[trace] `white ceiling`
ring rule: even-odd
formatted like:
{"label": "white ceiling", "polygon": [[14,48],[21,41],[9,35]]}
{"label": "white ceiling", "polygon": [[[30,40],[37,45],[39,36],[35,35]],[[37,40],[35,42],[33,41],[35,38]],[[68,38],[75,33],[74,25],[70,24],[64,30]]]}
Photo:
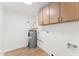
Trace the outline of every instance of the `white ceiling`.
{"label": "white ceiling", "polygon": [[23,2],[5,2],[3,3],[4,7],[4,8],[16,11],[22,13],[23,13],[30,16],[35,16],[37,13],[39,9],[40,8],[48,4],[47,2],[33,2],[33,4],[32,5],[28,5]]}

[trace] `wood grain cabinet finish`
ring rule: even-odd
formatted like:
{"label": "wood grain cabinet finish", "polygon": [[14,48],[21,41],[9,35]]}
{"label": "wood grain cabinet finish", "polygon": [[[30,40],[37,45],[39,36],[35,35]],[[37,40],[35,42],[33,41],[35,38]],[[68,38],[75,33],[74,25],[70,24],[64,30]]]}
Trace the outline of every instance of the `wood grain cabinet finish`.
{"label": "wood grain cabinet finish", "polygon": [[74,2],[62,2],[61,5],[61,11],[60,9],[61,15],[61,20],[62,22],[66,21],[70,21],[78,19],[78,4]]}
{"label": "wood grain cabinet finish", "polygon": [[79,19],[79,1],[78,3],[78,21]]}
{"label": "wood grain cabinet finish", "polygon": [[74,11],[74,18],[75,20],[79,20],[79,3],[78,2],[74,2],[74,9],[73,7]]}
{"label": "wood grain cabinet finish", "polygon": [[50,24],[54,23],[58,23],[59,21],[59,8],[60,4],[56,2],[52,3],[49,4],[49,9],[50,15],[49,13],[50,17]]}
{"label": "wood grain cabinet finish", "polygon": [[47,6],[42,8],[38,14],[38,21],[39,25],[43,25],[50,24],[63,22],[67,21],[68,23],[68,21],[79,20],[79,3],[77,2],[53,2],[47,5]]}
{"label": "wood grain cabinet finish", "polygon": [[44,7],[42,13],[43,11],[43,17],[42,15],[43,19],[43,25],[48,24],[49,24],[49,6],[45,6],[47,7]]}
{"label": "wood grain cabinet finish", "polygon": [[42,8],[41,8],[38,13],[38,25],[43,25],[43,19]]}

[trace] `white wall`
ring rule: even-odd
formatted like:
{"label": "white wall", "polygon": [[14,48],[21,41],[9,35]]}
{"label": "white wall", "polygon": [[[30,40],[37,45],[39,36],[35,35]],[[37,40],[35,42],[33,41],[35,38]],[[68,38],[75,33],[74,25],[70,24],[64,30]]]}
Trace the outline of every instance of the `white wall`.
{"label": "white wall", "polygon": [[0,53],[2,50],[2,28],[3,16],[3,7],[1,2],[0,5]]}
{"label": "white wall", "polygon": [[[39,26],[38,33],[38,39],[40,39],[38,42],[38,46],[48,53],[49,55],[53,53],[55,55],[59,55],[57,56],[64,55],[79,55],[79,25],[79,21],[75,22],[72,22],[59,24],[51,25],[40,27]],[[77,49],[70,48],[69,50],[67,47],[67,43],[69,43],[77,45],[78,47]]]}
{"label": "white wall", "polygon": [[[15,11],[10,10],[6,9],[5,8],[4,14],[5,12],[3,22],[3,30],[4,28],[3,33],[4,31],[3,35],[4,33],[3,37],[4,35],[3,41],[4,39],[4,44],[3,42],[4,46],[3,44],[3,50],[4,52],[12,50],[26,46],[27,46],[27,32],[30,27],[34,22],[35,21],[35,17],[29,17],[20,13],[18,13]],[[29,21],[30,21],[30,23],[26,22]]]}

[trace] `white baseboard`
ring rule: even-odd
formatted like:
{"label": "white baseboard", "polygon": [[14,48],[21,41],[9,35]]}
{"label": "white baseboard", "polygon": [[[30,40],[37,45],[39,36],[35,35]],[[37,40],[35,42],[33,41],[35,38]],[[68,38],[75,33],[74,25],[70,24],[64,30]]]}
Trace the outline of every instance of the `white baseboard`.
{"label": "white baseboard", "polygon": [[39,45],[37,46],[50,56],[50,54],[44,49]]}

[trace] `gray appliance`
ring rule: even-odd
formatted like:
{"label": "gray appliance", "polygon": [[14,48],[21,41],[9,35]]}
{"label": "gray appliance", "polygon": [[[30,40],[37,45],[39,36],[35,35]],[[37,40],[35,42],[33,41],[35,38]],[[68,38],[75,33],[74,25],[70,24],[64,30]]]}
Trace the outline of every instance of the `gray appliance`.
{"label": "gray appliance", "polygon": [[28,46],[29,48],[33,48],[37,47],[37,31],[35,30],[29,30],[28,33]]}

